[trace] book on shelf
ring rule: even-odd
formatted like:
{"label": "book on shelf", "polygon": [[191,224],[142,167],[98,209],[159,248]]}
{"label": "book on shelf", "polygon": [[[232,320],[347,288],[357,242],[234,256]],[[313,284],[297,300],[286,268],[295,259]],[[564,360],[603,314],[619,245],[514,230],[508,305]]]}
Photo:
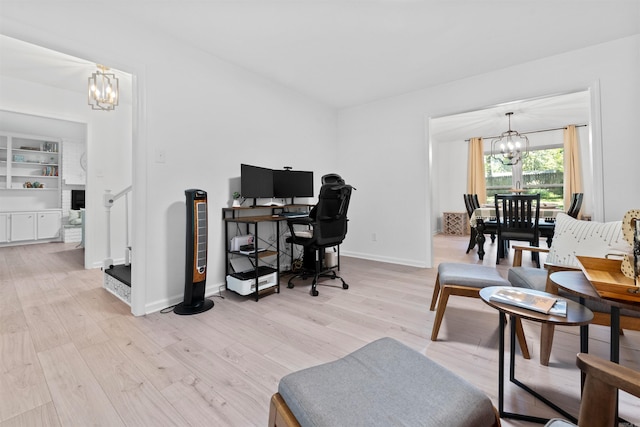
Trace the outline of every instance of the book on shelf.
{"label": "book on shelf", "polygon": [[[546,314],[550,314],[551,311],[558,299],[554,297],[539,294],[518,289],[508,288],[498,290],[491,295],[490,300],[501,303],[512,305]],[[566,310],[566,300],[565,302],[565,312]]]}

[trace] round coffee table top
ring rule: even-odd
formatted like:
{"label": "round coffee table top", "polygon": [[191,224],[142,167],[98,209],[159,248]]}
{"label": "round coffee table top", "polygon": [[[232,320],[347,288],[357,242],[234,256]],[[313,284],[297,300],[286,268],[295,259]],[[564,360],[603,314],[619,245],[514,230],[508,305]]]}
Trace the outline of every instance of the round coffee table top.
{"label": "round coffee table top", "polygon": [[[497,302],[490,299],[493,293],[505,288],[501,286],[493,286],[480,289],[480,295],[481,299],[490,306],[500,311],[509,316],[514,316],[533,321],[543,323],[552,323],[556,325],[578,326],[587,324],[591,322],[593,318],[593,314],[591,310],[582,305],[570,300],[566,300],[567,304],[567,317],[547,314],[509,304]],[[555,295],[540,291],[524,288],[515,288],[518,290],[526,293],[564,299]]]}

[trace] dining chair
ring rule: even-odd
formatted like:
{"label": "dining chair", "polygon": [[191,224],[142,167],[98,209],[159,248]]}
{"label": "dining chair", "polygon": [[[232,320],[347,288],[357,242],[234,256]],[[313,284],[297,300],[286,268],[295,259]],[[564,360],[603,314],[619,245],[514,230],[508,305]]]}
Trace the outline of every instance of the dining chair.
{"label": "dining chair", "polygon": [[[469,218],[471,218],[475,210],[481,207],[479,201],[477,194],[464,194],[463,197]],[[484,232],[490,235],[492,243],[495,242],[497,229],[496,220],[484,220]],[[477,240],[477,228],[472,226],[470,228],[470,238],[468,247],[466,252],[467,254],[475,247]]]}
{"label": "dining chair", "polygon": [[[540,234],[540,238],[546,238],[547,245],[550,249],[552,243],[555,227],[555,218],[550,218],[542,220],[539,225]],[[574,218],[577,218],[580,211],[583,199],[584,193],[572,193],[571,202],[566,214]]]}
{"label": "dining chair", "polygon": [[[501,258],[506,258],[508,251],[508,247],[510,240],[527,242],[532,246],[539,247],[539,223],[540,201],[540,194],[495,194],[495,204],[497,227],[498,246],[497,251],[496,264],[499,264]],[[532,252],[532,260],[539,266],[539,254],[536,252]]]}
{"label": "dining chair", "polygon": [[571,204],[568,210],[567,209],[567,214],[572,217],[577,219],[579,213],[582,205],[584,194],[582,193],[573,193],[572,195],[572,199]]}
{"label": "dining chair", "polygon": [[[463,198],[465,206],[469,219],[471,219],[475,209],[472,197],[472,194],[463,194]],[[468,253],[475,247],[476,243],[477,231],[476,227],[470,227],[470,238],[468,246],[466,253]]]}

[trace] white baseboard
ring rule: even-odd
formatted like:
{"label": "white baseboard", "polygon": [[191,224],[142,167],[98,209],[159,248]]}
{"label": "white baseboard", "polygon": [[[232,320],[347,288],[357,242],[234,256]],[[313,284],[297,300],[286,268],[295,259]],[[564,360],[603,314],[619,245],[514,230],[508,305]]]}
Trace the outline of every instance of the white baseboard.
{"label": "white baseboard", "polygon": [[374,261],[390,263],[403,265],[421,268],[428,268],[427,264],[422,260],[405,259],[401,258],[389,257],[363,253],[340,250],[340,256],[346,256],[363,259]]}
{"label": "white baseboard", "polygon": [[[173,296],[169,298],[156,301],[145,306],[145,314],[149,314],[163,310],[166,308],[171,307],[183,302],[184,298],[184,294],[182,294]],[[219,290],[225,287],[225,282],[212,283],[214,284],[207,283],[205,291],[205,298],[210,298],[215,296],[219,296]]]}

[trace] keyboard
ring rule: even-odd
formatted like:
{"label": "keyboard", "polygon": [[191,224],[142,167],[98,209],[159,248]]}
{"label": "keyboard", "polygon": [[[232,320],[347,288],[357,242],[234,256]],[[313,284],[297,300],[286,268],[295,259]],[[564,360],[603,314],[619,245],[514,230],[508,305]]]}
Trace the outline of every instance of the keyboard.
{"label": "keyboard", "polygon": [[292,218],[299,218],[308,217],[308,213],[296,212],[284,212],[280,214],[281,217]]}

